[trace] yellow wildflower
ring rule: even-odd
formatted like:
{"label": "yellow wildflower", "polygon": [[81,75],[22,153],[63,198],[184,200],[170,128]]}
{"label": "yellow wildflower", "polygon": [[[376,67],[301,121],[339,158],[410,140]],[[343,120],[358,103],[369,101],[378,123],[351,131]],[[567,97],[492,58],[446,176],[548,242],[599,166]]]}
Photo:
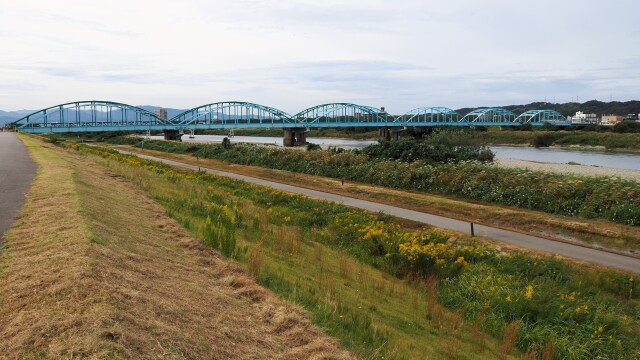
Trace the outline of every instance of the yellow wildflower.
{"label": "yellow wildflower", "polygon": [[528,285],[525,290],[525,292],[524,296],[527,300],[531,300],[533,296],[534,292],[534,289],[532,285]]}

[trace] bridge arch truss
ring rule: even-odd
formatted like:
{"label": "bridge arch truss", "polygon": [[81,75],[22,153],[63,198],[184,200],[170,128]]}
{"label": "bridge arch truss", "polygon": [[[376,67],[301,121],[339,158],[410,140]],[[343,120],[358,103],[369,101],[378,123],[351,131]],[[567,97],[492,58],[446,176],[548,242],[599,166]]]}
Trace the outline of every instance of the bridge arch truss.
{"label": "bridge arch truss", "polygon": [[135,130],[160,129],[167,127],[167,121],[156,116],[155,114],[141,108],[126,104],[108,101],[91,100],[66,103],[43,109],[25,116],[11,124],[16,129],[35,133],[54,132],[76,132],[99,131]]}
{"label": "bridge arch truss", "polygon": [[226,102],[218,102],[200,106],[183,112],[168,121],[177,128],[233,128],[264,127],[282,127],[294,124],[294,122],[288,114],[280,110],[266,106],[247,102],[230,101]]}
{"label": "bridge arch truss", "polygon": [[559,112],[552,110],[530,110],[523,113],[516,118],[515,122],[523,124],[527,123],[534,124],[538,124],[549,123],[556,124],[563,123],[561,124],[568,123],[567,118]]}
{"label": "bridge arch truss", "polygon": [[396,118],[396,122],[411,126],[426,125],[436,125],[452,123],[457,123],[461,121],[462,115],[449,108],[443,107],[420,107],[411,110],[408,112]]}
{"label": "bridge arch truss", "polygon": [[304,110],[294,115],[293,118],[298,124],[304,124],[309,127],[350,127],[381,126],[392,125],[395,119],[391,116],[377,108],[349,103],[329,103],[315,106]]}
{"label": "bridge arch truss", "polygon": [[483,108],[474,110],[464,116],[461,120],[461,122],[468,123],[480,123],[487,124],[506,125],[513,124],[517,116],[516,114],[506,109],[498,108]]}

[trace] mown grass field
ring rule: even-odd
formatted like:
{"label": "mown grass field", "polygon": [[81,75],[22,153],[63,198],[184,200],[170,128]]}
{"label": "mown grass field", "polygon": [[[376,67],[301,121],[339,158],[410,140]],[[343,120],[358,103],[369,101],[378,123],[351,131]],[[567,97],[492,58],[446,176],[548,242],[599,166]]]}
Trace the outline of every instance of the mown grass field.
{"label": "mown grass field", "polygon": [[177,171],[161,164],[94,148],[74,146],[82,152],[102,156],[103,164],[138,185],[166,208],[168,213],[205,243],[244,264],[259,282],[281,296],[304,306],[318,324],[362,357],[423,358],[425,354],[447,358],[497,357],[517,351],[529,358],[633,358],[638,356],[640,310],[638,277],[603,269],[587,270],[555,259],[498,253],[489,246],[458,235],[431,230],[402,229],[394,219],[381,215],[374,215],[201,173]]}
{"label": "mown grass field", "polygon": [[36,137],[21,135],[39,169],[17,222],[6,235],[6,247],[0,257],[0,359],[57,359],[66,358],[135,359],[167,358],[178,359],[223,359],[236,358],[259,359],[278,357],[288,359],[323,357],[347,359],[354,357],[311,324],[306,313],[299,308],[277,299],[257,284],[247,273],[192,237],[173,220],[164,214],[165,210],[129,182],[86,157],[43,142]]}

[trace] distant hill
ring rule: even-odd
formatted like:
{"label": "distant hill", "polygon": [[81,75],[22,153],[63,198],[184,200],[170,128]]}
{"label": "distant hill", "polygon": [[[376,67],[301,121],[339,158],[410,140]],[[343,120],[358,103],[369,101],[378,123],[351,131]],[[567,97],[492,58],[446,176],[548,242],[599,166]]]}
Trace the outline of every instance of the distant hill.
{"label": "distant hill", "polygon": [[28,110],[8,111],[4,111],[0,110],[0,126],[4,125],[6,123],[12,122],[21,118],[25,116],[35,111]]}
{"label": "distant hill", "polygon": [[[519,114],[529,110],[544,110],[548,109],[557,111],[566,116],[574,115],[578,110],[587,113],[594,113],[599,116],[612,114],[617,115],[637,114],[640,113],[640,101],[635,101],[619,102],[615,101],[611,102],[604,102],[593,100],[583,103],[579,103],[573,102],[560,104],[556,104],[545,102],[536,102],[525,105],[517,105],[501,106],[501,107]],[[475,109],[473,108],[463,108],[455,110],[464,115]]]}

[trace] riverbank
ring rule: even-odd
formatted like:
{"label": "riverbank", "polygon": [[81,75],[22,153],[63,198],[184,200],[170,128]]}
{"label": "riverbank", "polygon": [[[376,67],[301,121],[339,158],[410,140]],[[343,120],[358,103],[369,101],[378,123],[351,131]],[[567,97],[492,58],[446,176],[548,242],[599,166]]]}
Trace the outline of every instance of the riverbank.
{"label": "riverbank", "polygon": [[74,154],[30,136],[21,136],[34,160],[40,167],[18,220],[6,236],[6,249],[0,260],[0,358],[23,359],[84,358],[118,359],[180,358],[201,359],[224,358],[312,358],[326,356],[349,360],[352,356],[310,322],[307,314],[298,307],[277,299],[258,284],[238,266],[202,244],[166,215],[165,210],[128,181],[84,156]]}
{"label": "riverbank", "polygon": [[253,166],[233,164],[213,159],[197,158],[189,154],[178,154],[146,149],[142,152],[139,148],[118,146],[118,148],[141,154],[146,154],[187,163],[196,166],[203,166],[218,170],[270,180],[278,182],[385,204],[462,220],[501,228],[560,241],[564,241],[596,247],[602,247],[632,255],[638,254],[640,250],[640,228],[590,219],[579,219],[554,215],[528,210],[472,201],[414,191],[400,190],[350,181],[346,182],[336,179]]}
{"label": "riverbank", "polygon": [[[552,131],[539,129],[528,131],[502,130],[495,128],[489,128],[489,131],[474,131],[467,134],[471,137],[489,145],[506,146],[528,146],[540,140],[545,146],[552,146],[565,149],[620,151],[627,151],[640,152],[640,133],[626,133],[604,132],[577,130],[566,130]],[[367,140],[376,141],[379,137],[376,131],[365,131],[365,129],[355,129],[351,130],[341,129],[313,129],[308,133],[308,137],[353,140]],[[242,129],[233,131],[236,136],[272,137],[281,138],[282,134],[282,129],[269,129],[261,130]],[[224,130],[206,132],[210,134],[228,136],[230,131]],[[416,133],[410,129],[405,134],[410,135]]]}
{"label": "riverbank", "polygon": [[[429,327],[430,321],[441,319],[439,304],[458,313],[464,321],[448,318],[443,324],[470,323],[497,337],[512,332],[513,343],[531,359],[541,347],[558,358],[632,358],[637,349],[636,318],[625,314],[635,309],[636,279],[628,275],[599,270],[585,270],[554,259],[506,253],[498,254],[483,246],[478,247],[460,234],[444,234],[434,229],[404,229],[398,226],[397,219],[381,214],[370,214],[277,191],[272,191],[198,171],[182,171],[154,162],[105,150],[74,145],[79,151],[103,156],[115,171],[136,182],[168,208],[169,214],[184,223],[196,234],[203,234],[205,243],[212,232],[208,230],[214,224],[230,229],[237,223],[238,245],[245,239],[267,252],[274,251],[276,258],[283,262],[279,270],[263,268],[258,277],[263,284],[279,287],[292,297],[310,304],[312,309],[323,308],[305,300],[308,293],[331,301],[343,321],[360,318],[344,313],[342,302],[350,298],[348,294],[356,294],[357,312],[364,311],[368,320],[365,325],[384,331],[379,325],[383,306],[390,305],[392,310],[418,302],[424,304],[412,313],[424,318],[410,323],[394,321],[393,325],[413,334],[447,334]],[[315,267],[323,259],[336,259],[315,250],[319,243],[351,254],[361,261],[376,265],[380,273],[405,277],[422,274],[426,277],[427,295],[437,292],[437,296],[416,299],[385,287],[375,286],[375,306],[360,298],[370,292],[361,284],[367,281],[354,266],[342,260],[333,267]],[[432,357],[432,352],[420,351],[421,346],[436,346],[439,350],[452,349],[444,358],[456,358],[457,349],[451,345],[425,342],[399,343],[390,340],[383,348],[401,349],[414,354],[391,354],[390,358]],[[311,283],[331,269],[343,277],[328,286]],[[394,305],[385,298],[394,294],[400,295],[402,302]],[[291,288],[278,285],[285,279],[296,284]],[[301,272],[288,278],[284,275],[295,269]],[[308,242],[314,243],[309,253],[304,247]],[[276,226],[275,232],[268,231],[271,223]],[[288,233],[297,235],[286,241]],[[477,338],[472,328],[471,339]],[[474,351],[472,358],[483,352]],[[343,325],[338,331],[350,329]],[[623,325],[613,320],[620,318]]]}
{"label": "riverbank", "polygon": [[615,168],[592,166],[588,166],[579,164],[563,163],[552,163],[531,161],[505,158],[494,159],[494,163],[498,166],[506,168],[515,168],[554,173],[596,177],[600,176],[611,177],[617,177],[628,180],[640,181],[640,170],[621,169]]}

